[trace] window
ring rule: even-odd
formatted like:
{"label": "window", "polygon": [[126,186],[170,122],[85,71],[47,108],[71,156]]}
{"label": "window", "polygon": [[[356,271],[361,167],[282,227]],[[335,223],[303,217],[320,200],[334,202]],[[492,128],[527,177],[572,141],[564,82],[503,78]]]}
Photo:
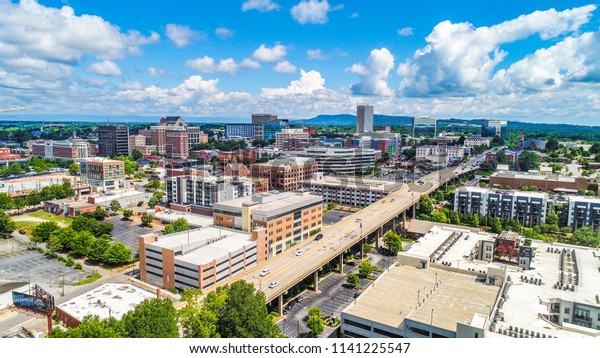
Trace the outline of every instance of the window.
{"label": "window", "polygon": [[570,307],[565,307],[564,313],[566,314],[570,314]]}

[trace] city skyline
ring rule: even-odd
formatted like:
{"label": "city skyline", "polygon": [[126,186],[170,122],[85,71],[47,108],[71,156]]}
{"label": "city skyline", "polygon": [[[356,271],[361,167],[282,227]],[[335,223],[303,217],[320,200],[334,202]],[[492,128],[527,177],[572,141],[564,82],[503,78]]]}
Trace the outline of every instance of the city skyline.
{"label": "city skyline", "polygon": [[399,4],[388,0],[365,4],[346,1],[301,1],[255,0],[190,4],[179,1],[166,7],[161,1],[148,1],[141,8],[138,3],[66,1],[0,1],[0,107],[34,106],[18,114],[157,115],[175,114],[192,117],[248,117],[251,112],[277,113],[284,118],[308,118],[321,114],[355,113],[356,104],[374,104],[376,114],[471,118],[496,118],[537,122],[593,124],[600,111],[597,6],[583,1],[540,2],[533,1],[508,7],[498,1],[477,7],[471,0],[455,3]]}

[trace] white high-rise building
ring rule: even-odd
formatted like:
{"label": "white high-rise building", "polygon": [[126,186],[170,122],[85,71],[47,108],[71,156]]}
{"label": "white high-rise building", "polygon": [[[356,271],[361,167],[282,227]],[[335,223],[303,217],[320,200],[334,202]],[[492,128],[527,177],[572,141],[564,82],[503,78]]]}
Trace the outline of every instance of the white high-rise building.
{"label": "white high-rise building", "polygon": [[356,126],[356,130],[358,133],[369,132],[373,132],[373,125],[374,107],[369,105],[357,105]]}

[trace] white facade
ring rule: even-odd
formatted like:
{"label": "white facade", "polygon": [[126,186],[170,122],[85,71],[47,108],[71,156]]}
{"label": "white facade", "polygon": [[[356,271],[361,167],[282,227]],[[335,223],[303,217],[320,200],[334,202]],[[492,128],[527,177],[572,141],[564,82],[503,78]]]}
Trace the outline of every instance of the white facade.
{"label": "white facade", "polygon": [[381,152],[372,149],[358,148],[338,148],[312,147],[303,152],[301,156],[314,158],[317,162],[319,166],[318,170],[321,172],[333,172],[337,174],[363,173],[374,167],[375,163],[375,158],[376,152]]}
{"label": "white facade", "polygon": [[307,139],[311,136],[302,129],[292,128],[294,129],[283,129],[282,131],[275,134],[276,138],[275,144],[278,149],[282,150],[286,150],[288,140],[291,138]]}
{"label": "white facade", "polygon": [[492,138],[486,137],[470,137],[465,139],[464,144],[465,147],[473,147],[485,145],[486,146],[490,146],[492,141]]}
{"label": "white facade", "polygon": [[460,147],[449,146],[441,145],[426,145],[416,148],[416,161],[426,161],[434,163],[449,163],[452,159],[457,158],[464,159],[464,148]]}

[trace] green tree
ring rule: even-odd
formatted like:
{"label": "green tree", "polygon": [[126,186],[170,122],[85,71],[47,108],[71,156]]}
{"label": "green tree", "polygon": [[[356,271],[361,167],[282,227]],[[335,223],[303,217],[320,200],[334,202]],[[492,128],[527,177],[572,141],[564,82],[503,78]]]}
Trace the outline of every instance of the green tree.
{"label": "green tree", "polygon": [[9,165],[8,170],[9,174],[12,175],[19,175],[23,173],[23,168],[17,163],[13,163]]}
{"label": "green tree", "polygon": [[74,163],[70,165],[68,169],[70,175],[75,176],[79,175],[80,171],[80,167],[78,164]]}
{"label": "green tree", "polygon": [[110,202],[109,209],[115,212],[118,211],[122,209],[121,205],[119,201],[115,199],[114,199]]}
{"label": "green tree", "polygon": [[190,229],[190,228],[189,224],[185,218],[177,218],[173,223],[169,224],[168,223],[162,231],[163,234],[169,234],[173,233],[182,232]]}
{"label": "green tree", "polygon": [[26,197],[19,196],[14,198],[13,199],[13,204],[15,209],[17,209],[17,212],[21,212],[19,211],[24,208],[27,204]]}
{"label": "green tree", "polygon": [[364,277],[368,277],[374,270],[374,267],[372,263],[368,261],[364,261],[360,263],[358,267],[359,269],[359,274]]}
{"label": "green tree", "polygon": [[56,223],[52,221],[47,221],[49,222],[44,222],[37,225],[32,231],[32,238],[34,242],[45,242],[49,240],[51,233],[59,229],[59,227]]}
{"label": "green tree", "polygon": [[89,254],[91,247],[95,240],[93,234],[86,230],[80,232],[73,238],[72,245],[71,249],[74,254],[82,256],[86,256]]}
{"label": "green tree", "polygon": [[156,179],[151,179],[145,186],[145,188],[152,189],[158,190],[161,186],[161,184],[160,180]]}
{"label": "green tree", "polygon": [[457,212],[453,210],[451,211],[450,212],[449,219],[450,223],[456,225],[460,225],[461,223],[460,218]]}
{"label": "green tree", "polygon": [[309,309],[308,314],[307,326],[312,334],[316,337],[320,334],[322,334],[324,330],[324,326],[323,321],[321,315],[322,314],[321,309],[317,307],[312,307],[314,308]]}
{"label": "green tree", "polygon": [[217,330],[221,337],[226,338],[273,338],[278,336],[282,332],[279,328],[271,319],[267,311],[264,293],[255,290],[254,285],[243,281],[237,281],[225,287],[227,299],[224,306],[220,311]]}
{"label": "green tree", "polygon": [[41,195],[37,192],[33,192],[28,195],[26,199],[28,207],[29,206],[35,206],[40,204],[42,200]]}
{"label": "green tree", "polygon": [[134,213],[133,210],[128,209],[124,209],[126,210],[123,210],[123,216],[126,220],[131,221],[131,217],[132,217]]}
{"label": "green tree", "polygon": [[96,237],[99,237],[103,235],[109,234],[113,231],[114,227],[114,224],[109,222],[100,222],[95,228],[94,232],[93,232]]}
{"label": "green tree", "polygon": [[56,230],[51,233],[48,242],[48,248],[52,251],[67,251],[72,248],[73,242],[78,233],[69,227],[67,228],[60,228]]}
{"label": "green tree", "polygon": [[[189,338],[220,338],[217,328],[219,310],[223,307],[225,302],[221,301],[215,308],[210,303],[217,294],[214,291],[208,294],[206,300],[202,300],[201,295],[201,291],[192,288],[184,291],[181,295],[181,301],[185,302],[185,306],[179,311],[179,320],[183,330],[183,336]],[[225,293],[222,289],[219,294]]]}
{"label": "green tree", "polygon": [[98,262],[103,261],[106,253],[110,246],[110,241],[103,236],[94,240],[91,244],[87,255],[90,260]]}
{"label": "green tree", "polygon": [[141,216],[141,221],[143,226],[148,227],[152,227],[153,216],[148,214],[145,214]]}
{"label": "green tree", "polygon": [[472,226],[475,227],[480,227],[479,215],[478,214],[474,214],[472,218]]}
{"label": "green tree", "polygon": [[491,225],[491,231],[495,233],[500,233],[503,231],[503,227],[502,222],[500,218],[495,217],[491,219],[490,227]]}
{"label": "green tree", "polygon": [[74,231],[79,232],[86,230],[90,231],[93,233],[95,233],[99,224],[96,219],[87,215],[80,215],[73,219],[70,226]]}
{"label": "green tree", "polygon": [[545,151],[548,152],[550,152],[558,149],[559,148],[559,144],[558,140],[554,138],[550,138],[547,142],[545,147]]}
{"label": "green tree", "polygon": [[431,216],[431,221],[443,223],[447,223],[448,221],[448,220],[445,213],[440,211],[435,211]]}
{"label": "green tree", "polygon": [[419,201],[417,204],[417,215],[430,215],[434,209],[432,200],[430,198],[427,194],[422,194]]}
{"label": "green tree", "polygon": [[592,227],[588,226],[584,226],[574,231],[571,237],[571,241],[575,244],[583,246],[592,247],[596,247],[600,246],[600,234],[593,231]]}
{"label": "green tree", "polygon": [[327,205],[327,210],[333,210],[331,209],[335,208],[336,204],[333,202],[329,202]]}
{"label": "green tree", "polygon": [[87,315],[83,319],[80,325],[75,328],[69,328],[65,330],[58,328],[52,329],[50,336],[52,338],[121,338],[125,337],[125,331],[123,323],[113,317],[106,319],[101,319],[97,316]]}
{"label": "green tree", "polygon": [[104,254],[103,261],[109,264],[121,264],[129,262],[131,259],[131,250],[122,243],[120,242],[116,242],[111,244]]}
{"label": "green tree", "polygon": [[8,194],[3,192],[0,192],[0,210],[6,211],[9,210],[13,209],[13,201],[12,197]]}
{"label": "green tree", "polygon": [[399,253],[398,252],[402,251],[402,242],[400,236],[396,233],[391,231],[386,234],[386,236],[384,239],[384,244],[389,252],[394,256],[395,256]]}
{"label": "green tree", "polygon": [[122,318],[123,325],[125,329],[126,336],[130,338],[179,338],[177,320],[177,311],[173,305],[172,301],[168,298],[155,298],[153,299],[147,299],[143,301],[132,311],[126,313]]}
{"label": "green tree", "polygon": [[142,158],[143,158],[143,156],[142,152],[137,149],[134,149],[131,154],[132,159],[134,159],[136,161]]}
{"label": "green tree", "polygon": [[539,156],[535,153],[531,151],[524,151],[519,155],[518,162],[519,166],[522,171],[527,171],[531,170],[538,169],[540,164],[540,160]]}
{"label": "green tree", "polygon": [[353,273],[350,273],[347,277],[347,283],[348,283],[354,286],[358,285],[359,281],[359,276]]}
{"label": "green tree", "polygon": [[558,225],[559,218],[557,214],[553,213],[551,214],[549,214],[547,218],[546,223],[550,225]]}
{"label": "green tree", "polygon": [[158,205],[161,199],[164,195],[162,192],[156,191],[148,202],[148,207],[150,208],[154,208],[154,206]]}
{"label": "green tree", "polygon": [[10,236],[12,232],[16,230],[16,225],[13,221],[4,211],[0,210],[0,236],[5,237],[6,237]]}

